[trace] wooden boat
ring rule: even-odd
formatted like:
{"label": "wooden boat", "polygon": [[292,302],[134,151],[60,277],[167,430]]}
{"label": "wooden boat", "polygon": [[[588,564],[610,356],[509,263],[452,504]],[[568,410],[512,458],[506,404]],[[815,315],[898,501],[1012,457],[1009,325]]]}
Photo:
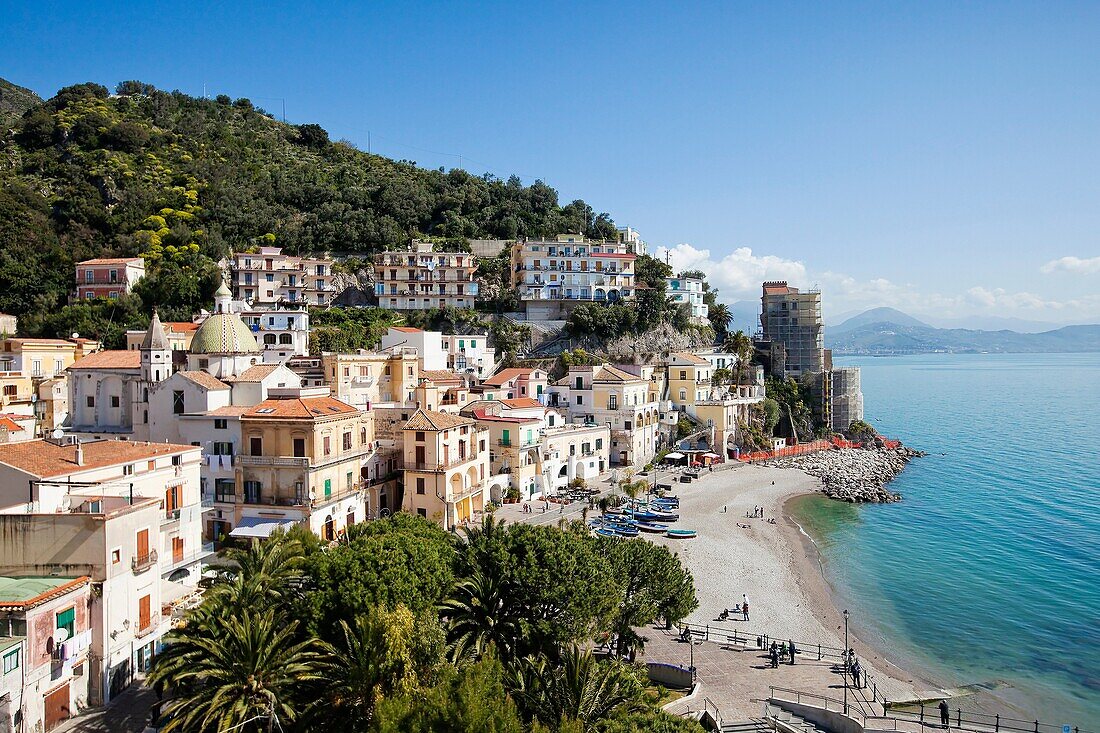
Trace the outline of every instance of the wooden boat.
{"label": "wooden boat", "polygon": [[697,534],[696,530],[688,529],[668,529],[666,533],[666,537],[677,539],[688,539],[695,538]]}

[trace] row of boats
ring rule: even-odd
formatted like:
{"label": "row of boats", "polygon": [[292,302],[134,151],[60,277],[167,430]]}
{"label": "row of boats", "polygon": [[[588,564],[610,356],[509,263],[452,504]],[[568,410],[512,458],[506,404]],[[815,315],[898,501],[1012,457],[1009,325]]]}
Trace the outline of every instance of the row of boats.
{"label": "row of boats", "polygon": [[679,519],[679,502],[676,496],[667,495],[647,501],[633,500],[620,507],[606,511],[603,515],[589,522],[598,536],[625,538],[637,537],[641,533],[663,534],[670,538],[687,539],[696,537],[696,530],[671,528],[667,525]]}

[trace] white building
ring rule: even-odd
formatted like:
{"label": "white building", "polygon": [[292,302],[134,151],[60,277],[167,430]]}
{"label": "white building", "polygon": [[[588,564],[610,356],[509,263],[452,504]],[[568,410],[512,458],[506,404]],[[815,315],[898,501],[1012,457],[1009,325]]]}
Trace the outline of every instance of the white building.
{"label": "white building", "polygon": [[442,340],[447,362],[447,368],[457,372],[470,373],[478,379],[484,379],[491,375],[496,368],[496,351],[488,345],[488,336],[484,334],[467,334],[465,335],[443,335]]}
{"label": "white building", "polygon": [[619,242],[591,241],[579,235],[559,235],[555,241],[526,241],[515,244],[512,251],[513,283],[528,318],[534,320],[564,319],[579,302],[615,302],[634,299],[635,295],[634,253],[631,245]]}
{"label": "white building", "polygon": [[609,454],[611,437],[609,428],[605,425],[583,425],[573,424],[545,430],[542,437],[543,454],[541,486],[552,493],[564,491],[572,480],[579,478],[591,484],[611,468]]}
{"label": "white building", "polygon": [[447,370],[447,354],[445,350],[443,335],[439,332],[432,332],[410,327],[391,327],[383,337],[379,349],[381,351],[388,351],[396,348],[405,349],[415,349],[420,361],[420,370]]}
{"label": "white building", "polygon": [[199,486],[200,449],[192,446],[130,441],[96,441],[65,445],[45,440],[0,446],[0,575],[23,575],[49,569],[61,576],[89,576],[99,589],[90,603],[91,651],[88,660],[92,703],[107,702],[149,669],[159,639],[170,628],[172,616],[195,593],[204,561],[212,554],[212,547],[201,542],[202,509]]}
{"label": "white building", "polygon": [[694,278],[671,277],[666,279],[666,296],[672,298],[673,302],[679,305],[686,304],[690,306],[692,319],[700,323],[708,323],[709,306],[704,303],[704,283],[702,279]]}
{"label": "white building", "polygon": [[281,304],[329,305],[336,294],[333,282],[332,261],[321,258],[300,257],[283,254],[282,249],[277,247],[261,247],[258,252],[242,252],[233,255],[230,264],[233,288],[232,296],[257,308],[271,307]]}

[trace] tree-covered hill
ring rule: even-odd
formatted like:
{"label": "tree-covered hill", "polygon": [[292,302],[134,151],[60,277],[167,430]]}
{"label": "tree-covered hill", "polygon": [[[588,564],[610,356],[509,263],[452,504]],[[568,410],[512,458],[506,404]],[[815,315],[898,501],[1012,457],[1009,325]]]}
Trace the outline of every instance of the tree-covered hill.
{"label": "tree-covered hill", "polygon": [[41,98],[31,90],[19,86],[0,78],[0,122],[21,116],[25,111],[42,102]]}
{"label": "tree-covered hill", "polygon": [[201,99],[135,82],[122,82],[113,95],[102,85],[87,83],[64,88],[45,103],[10,91],[21,88],[5,84],[3,96],[21,116],[0,116],[0,311],[21,316],[23,333],[62,331],[85,316],[71,313],[57,322],[72,286],[74,261],[93,257],[145,255],[150,276],[118,317],[131,319],[157,305],[178,316],[209,302],[218,277],[214,263],[229,252],[248,248],[273,235],[275,243],[292,252],[370,253],[402,246],[415,236],[509,238],[581,231],[593,237],[615,237],[613,221],[579,200],[562,206],[554,189],[539,181],[525,187],[515,176],[507,181],[458,170],[426,170],[409,161],[397,161],[359,151],[349,142],[333,142],[320,126],[282,124],[246,99]]}

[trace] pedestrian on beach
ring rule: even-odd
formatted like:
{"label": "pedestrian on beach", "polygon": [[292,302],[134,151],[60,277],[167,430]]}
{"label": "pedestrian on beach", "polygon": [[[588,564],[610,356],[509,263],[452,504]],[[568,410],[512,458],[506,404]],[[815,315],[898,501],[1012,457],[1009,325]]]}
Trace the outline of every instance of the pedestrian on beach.
{"label": "pedestrian on beach", "polygon": [[940,712],[941,724],[944,729],[949,729],[950,715],[949,708],[946,700],[941,700],[938,707]]}
{"label": "pedestrian on beach", "polygon": [[747,594],[743,594],[743,601],[742,606],[743,620],[748,622],[749,618],[749,602],[747,596]]}
{"label": "pedestrian on beach", "polygon": [[789,660],[790,665],[795,665],[795,655],[797,651],[793,642],[793,640],[788,640]]}
{"label": "pedestrian on beach", "polygon": [[778,649],[775,643],[773,642],[770,649],[770,656],[771,666],[773,669],[777,669],[779,664],[779,656]]}

